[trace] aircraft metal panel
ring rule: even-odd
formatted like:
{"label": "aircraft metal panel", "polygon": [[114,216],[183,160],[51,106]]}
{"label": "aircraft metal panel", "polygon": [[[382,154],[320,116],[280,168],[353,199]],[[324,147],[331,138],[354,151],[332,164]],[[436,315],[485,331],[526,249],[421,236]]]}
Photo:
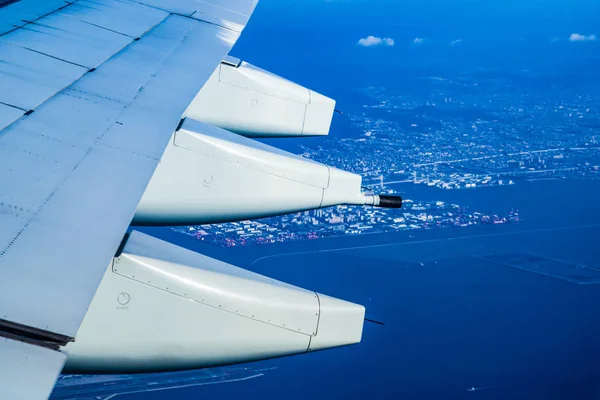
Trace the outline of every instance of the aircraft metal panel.
{"label": "aircraft metal panel", "polygon": [[308,89],[300,85],[276,75],[268,71],[243,61],[238,67],[224,66],[220,67],[219,82],[234,86],[254,92],[260,93],[280,99],[305,105],[310,104],[310,93]]}
{"label": "aircraft metal panel", "polygon": [[12,240],[0,249],[0,314],[5,319],[25,325],[74,337],[80,322],[83,318],[105,269],[119,244],[156,163],[148,158],[97,145],[86,156],[57,189],[49,195],[43,205],[32,213]]}
{"label": "aircraft metal panel", "polygon": [[252,361],[357,343],[361,340],[365,308],[361,306],[281,282],[188,250],[139,232],[133,231],[129,237],[120,255],[107,270],[80,328],[76,341],[68,344],[64,349],[69,355],[65,368],[68,373],[119,373],[186,369]]}
{"label": "aircraft metal panel", "polygon": [[[143,41],[139,41],[133,46],[104,63],[101,68],[79,80],[67,91],[74,96],[85,96],[95,99],[106,99],[126,105],[143,92],[152,79],[152,75],[160,68],[167,58],[174,56],[178,42],[171,39],[175,33],[181,37],[187,34],[192,27],[198,25],[195,21],[179,17],[175,20],[171,19],[158,26],[145,36]],[[205,57],[204,52],[198,51],[196,57]],[[130,67],[135,64],[135,68]]]}
{"label": "aircraft metal panel", "polygon": [[329,183],[329,172],[327,166],[268,145],[192,119],[187,118],[179,131],[176,132],[174,141],[175,145],[205,155],[259,171],[321,188],[327,188]]}
{"label": "aircraft metal panel", "polygon": [[0,131],[20,118],[24,113],[24,111],[17,108],[0,103]]}
{"label": "aircraft metal panel", "polygon": [[133,280],[210,307],[307,335],[316,335],[319,316],[319,304],[317,294],[300,288],[282,286],[230,275],[225,272],[216,272],[134,255],[123,254],[114,261],[113,272]]}
{"label": "aircraft metal panel", "polygon": [[131,37],[83,22],[75,18],[64,15],[60,11],[42,18],[24,27],[1,36],[0,41],[9,43],[26,48],[90,69],[96,67],[129,44],[133,41]]}
{"label": "aircraft metal panel", "polygon": [[0,138],[0,145],[3,149],[5,154],[0,160],[0,173],[2,184],[0,188],[0,201],[19,206],[23,213],[33,216],[36,210],[42,206],[47,199],[49,194],[64,181],[70,172],[75,169],[78,164],[88,151],[88,147],[76,147],[44,136],[43,131],[35,132],[23,128],[26,124],[22,119],[4,131]]}
{"label": "aircraft metal panel", "polygon": [[117,118],[123,111],[128,104],[117,102],[105,97],[97,96],[75,90],[70,87],[37,108],[35,112],[13,125],[9,129],[17,129],[24,132],[43,133],[44,137],[66,144],[80,148],[87,148],[93,145],[115,122]]}
{"label": "aircraft metal panel", "polygon": [[[222,65],[207,82],[186,111],[186,115],[197,120],[249,137],[290,136],[301,136],[306,112],[306,105],[299,102],[287,100],[266,93],[273,85],[265,85],[259,90],[255,89],[261,84],[250,85],[244,80],[252,80],[244,78],[238,84],[222,83],[217,79],[218,71],[226,69],[236,71],[240,69]],[[239,76],[247,75],[245,69]]]}
{"label": "aircraft metal panel", "polygon": [[284,284],[251,274],[245,274],[226,264],[209,258],[200,256],[204,261],[202,265],[190,266],[124,252],[114,260],[113,272],[139,282],[220,310],[260,321],[286,329],[308,335],[316,335],[319,316],[319,302],[315,292]]}
{"label": "aircraft metal panel", "polygon": [[49,397],[57,378],[61,371],[66,359],[66,354],[38,346],[0,337],[0,398],[4,399],[33,400],[45,399]]}
{"label": "aircraft metal panel", "polygon": [[42,16],[57,10],[66,5],[65,0],[46,0],[42,1],[36,0],[21,0],[0,9],[0,35],[25,25],[30,21],[34,20]]}
{"label": "aircraft metal panel", "polygon": [[207,271],[219,272],[234,276],[241,278],[248,279],[267,284],[298,289],[294,286],[289,284],[224,262],[176,245],[153,237],[138,231],[132,231],[123,249],[123,252],[143,257],[156,259],[178,264],[187,265],[194,268],[201,268]]}
{"label": "aircraft metal panel", "polygon": [[32,51],[28,49],[0,41],[0,103],[8,104],[26,111],[33,109],[81,77],[88,69]]}
{"label": "aircraft metal panel", "polygon": [[[276,161],[269,154],[249,153],[242,147],[235,147],[233,152],[225,159],[211,155],[211,147],[206,147],[204,153],[194,151],[169,143],[136,211],[133,224],[154,225],[188,225],[243,220],[318,208],[322,202],[324,189],[316,185],[311,185],[262,171],[259,167],[272,163],[270,170],[277,172]],[[188,131],[187,119],[175,136],[197,134]],[[297,164],[299,170],[312,169],[313,163]],[[326,182],[329,169],[323,168],[319,170]],[[213,147],[215,154],[220,150]]]}
{"label": "aircraft metal panel", "polygon": [[[0,242],[3,246],[6,243],[10,243],[19,232],[27,221],[28,216],[26,213],[20,212],[21,207],[8,202],[4,199],[0,199],[0,228]],[[0,247],[0,259],[4,251],[4,247]]]}
{"label": "aircraft metal panel", "polygon": [[208,0],[204,1],[190,0],[171,0],[167,6],[164,1],[158,0],[137,0],[140,2],[147,5],[167,10],[170,12],[187,16],[196,19],[205,21],[234,31],[241,32],[249,17],[257,4],[257,0]]}
{"label": "aircraft metal panel", "polygon": [[[163,66],[143,88],[132,105],[119,118],[116,126],[107,133],[101,140],[104,144],[139,153],[159,160],[170,137],[165,137],[163,132],[171,126],[171,121],[180,119],[182,114],[179,109],[185,109],[197,92],[188,82],[199,81],[205,82],[209,78],[215,67],[216,54],[220,57],[218,63],[237,39],[239,34],[214,25],[198,22],[178,16],[170,16],[165,23],[165,27],[171,25],[180,27],[189,24],[195,28],[184,36],[186,47],[203,48],[203,52],[190,52],[177,47],[165,61]],[[134,136],[125,134],[132,124],[144,131],[144,140]],[[206,36],[218,38],[212,42],[205,41]],[[160,118],[153,118],[148,116],[160,115]],[[161,103],[156,102],[157,97],[161,99]],[[170,107],[163,107],[166,102]]]}
{"label": "aircraft metal panel", "polygon": [[[97,287],[126,230],[163,151],[188,104],[233,45],[239,34],[189,18],[172,15],[114,57],[127,60],[127,69],[139,70],[138,58],[127,59],[127,53],[139,47],[159,58],[152,69],[143,69],[147,83],[135,97],[119,97],[119,85],[109,85],[120,100],[85,92],[85,83],[94,73],[103,74],[104,64],[81,78],[81,84],[74,85],[48,100],[29,115],[2,131],[0,136],[7,145],[0,147],[0,166],[11,173],[0,173],[0,199],[3,222],[0,229],[0,316],[7,320],[67,336],[74,337]],[[107,54],[123,44],[122,35],[98,28],[66,16],[52,18],[55,26],[66,29],[63,33],[50,36],[49,43],[66,48],[63,55],[80,62],[101,62]],[[94,46],[96,29],[103,30],[96,38],[106,44],[78,59],[77,48]],[[163,39],[161,48],[146,45],[157,36]],[[48,46],[32,36],[32,46]],[[75,29],[82,27],[81,38],[75,38]],[[14,211],[4,212],[9,206]]]}
{"label": "aircraft metal panel", "polygon": [[[65,367],[65,373],[120,373],[162,371],[192,369],[252,361],[268,358],[306,353],[312,336],[206,305],[115,273],[109,268],[100,285],[77,335],[77,341],[67,344],[64,351],[69,354]],[[204,282],[196,282],[200,291]]]}
{"label": "aircraft metal panel", "polygon": [[159,23],[169,15],[167,12],[132,1],[96,0],[79,0],[63,10],[62,14],[75,17],[84,22],[110,30],[135,38],[141,36],[151,28]]}

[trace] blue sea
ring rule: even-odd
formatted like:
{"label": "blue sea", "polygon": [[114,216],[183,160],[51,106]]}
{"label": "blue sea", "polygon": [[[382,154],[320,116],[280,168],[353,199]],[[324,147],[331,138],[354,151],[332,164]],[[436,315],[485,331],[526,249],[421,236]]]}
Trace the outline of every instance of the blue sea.
{"label": "blue sea", "polygon": [[537,255],[569,265],[600,267],[600,212],[596,207],[600,182],[588,180],[541,180],[520,182],[513,186],[452,191],[409,185],[404,190],[414,198],[439,199],[494,210],[517,205],[523,220],[516,224],[437,229],[331,238],[310,241],[227,249],[206,245],[164,229],[147,229],[149,233],[281,280],[365,305],[368,318],[385,324],[365,323],[363,340],[359,345],[244,365],[255,370],[267,369],[261,377],[238,382],[122,396],[127,399],[217,398],[383,398],[436,399],[600,399],[600,284],[581,284],[491,261],[485,257],[512,254]]}

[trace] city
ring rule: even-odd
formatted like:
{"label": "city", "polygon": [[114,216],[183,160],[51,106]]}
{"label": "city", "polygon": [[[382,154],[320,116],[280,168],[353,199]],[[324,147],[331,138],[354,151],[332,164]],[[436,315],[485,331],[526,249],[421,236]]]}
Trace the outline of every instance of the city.
{"label": "city", "polygon": [[[533,91],[512,87],[497,76],[445,78],[434,77],[423,78],[430,90],[426,95],[378,87],[357,88],[352,91],[364,102],[343,116],[348,119],[350,130],[320,140],[318,145],[299,144],[297,152],[304,157],[360,174],[366,189],[381,193],[397,193],[400,187],[409,193],[412,184],[447,190],[467,189],[518,184],[519,180],[583,178],[600,178],[600,147],[597,129],[600,125],[600,91],[592,84],[582,93],[581,88],[564,89],[555,93],[544,89]],[[177,227],[172,229],[206,242],[228,247],[311,239],[329,236],[387,232],[402,230],[468,226],[476,224],[496,224],[517,223],[520,219],[518,210],[512,207],[489,214],[439,200],[415,201],[406,198],[402,210],[389,210],[344,206],[252,221],[201,226]]]}
{"label": "city", "polygon": [[362,111],[347,115],[353,125],[363,136],[329,140],[317,148],[303,148],[303,156],[364,175],[366,184],[387,184],[397,182],[408,182],[448,189],[472,188],[482,186],[513,184],[518,179],[600,177],[600,148],[598,135],[600,103],[598,90],[591,90],[586,96],[575,90],[559,92],[558,98],[546,97],[541,93],[522,92],[519,97],[504,87],[489,83],[445,79],[434,77],[429,79],[433,90],[427,99],[419,101],[409,95],[398,95],[383,88],[372,87],[359,89],[373,104],[363,104]]}
{"label": "city", "polygon": [[175,231],[186,234],[203,241],[227,247],[255,244],[265,244],[295,240],[306,240],[348,234],[382,233],[386,232],[413,229],[426,229],[448,227],[463,227],[479,224],[498,224],[515,223],[519,221],[519,210],[512,210],[505,216],[484,214],[480,212],[470,212],[466,209],[455,204],[447,204],[441,201],[429,202],[416,202],[405,200],[402,210],[394,210],[349,206],[341,206],[258,220],[199,226],[181,227],[173,228]]}

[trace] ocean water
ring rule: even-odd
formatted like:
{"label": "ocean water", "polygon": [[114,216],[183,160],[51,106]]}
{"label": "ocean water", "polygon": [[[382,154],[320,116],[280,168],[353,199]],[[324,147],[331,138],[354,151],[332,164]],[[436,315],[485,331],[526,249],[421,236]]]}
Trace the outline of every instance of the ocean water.
{"label": "ocean water", "polygon": [[583,285],[486,260],[483,256],[519,253],[532,254],[569,263],[600,266],[600,213],[596,206],[600,182],[580,180],[521,181],[515,186],[456,191],[448,191],[412,185],[403,188],[413,198],[453,201],[490,212],[519,208],[523,222],[516,224],[437,229],[344,237],[227,250],[204,245],[165,230],[149,229],[150,233],[281,280],[365,305],[368,318],[384,322],[385,326],[365,322],[363,341],[358,345],[247,365],[254,369],[272,368],[259,378],[243,382],[126,396],[131,399],[210,398],[302,398],[519,399],[600,399],[600,284]]}

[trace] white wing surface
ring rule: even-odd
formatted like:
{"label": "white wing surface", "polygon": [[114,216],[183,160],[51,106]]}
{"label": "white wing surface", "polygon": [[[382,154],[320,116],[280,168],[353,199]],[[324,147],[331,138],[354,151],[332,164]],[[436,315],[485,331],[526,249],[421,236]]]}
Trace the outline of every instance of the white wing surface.
{"label": "white wing surface", "polygon": [[[50,346],[63,344],[74,337],[107,266],[114,255],[163,152],[185,109],[238,38],[255,6],[254,0],[113,0],[45,1],[23,0],[15,2],[0,1],[0,336],[7,338],[0,347],[1,370],[10,369],[13,361],[26,353],[14,339]],[[5,390],[11,382],[10,375],[0,371],[0,389]],[[12,355],[11,363],[4,363],[6,353]],[[52,361],[62,366],[61,357]],[[30,357],[38,359],[37,352],[31,352]],[[24,349],[36,347],[23,343]]]}
{"label": "white wing surface", "polygon": [[62,369],[67,357],[63,353],[50,349],[21,341],[0,337],[0,351],[1,359],[0,370],[1,374],[0,379],[0,392],[2,399],[34,400],[47,398],[53,387],[57,376]]}

